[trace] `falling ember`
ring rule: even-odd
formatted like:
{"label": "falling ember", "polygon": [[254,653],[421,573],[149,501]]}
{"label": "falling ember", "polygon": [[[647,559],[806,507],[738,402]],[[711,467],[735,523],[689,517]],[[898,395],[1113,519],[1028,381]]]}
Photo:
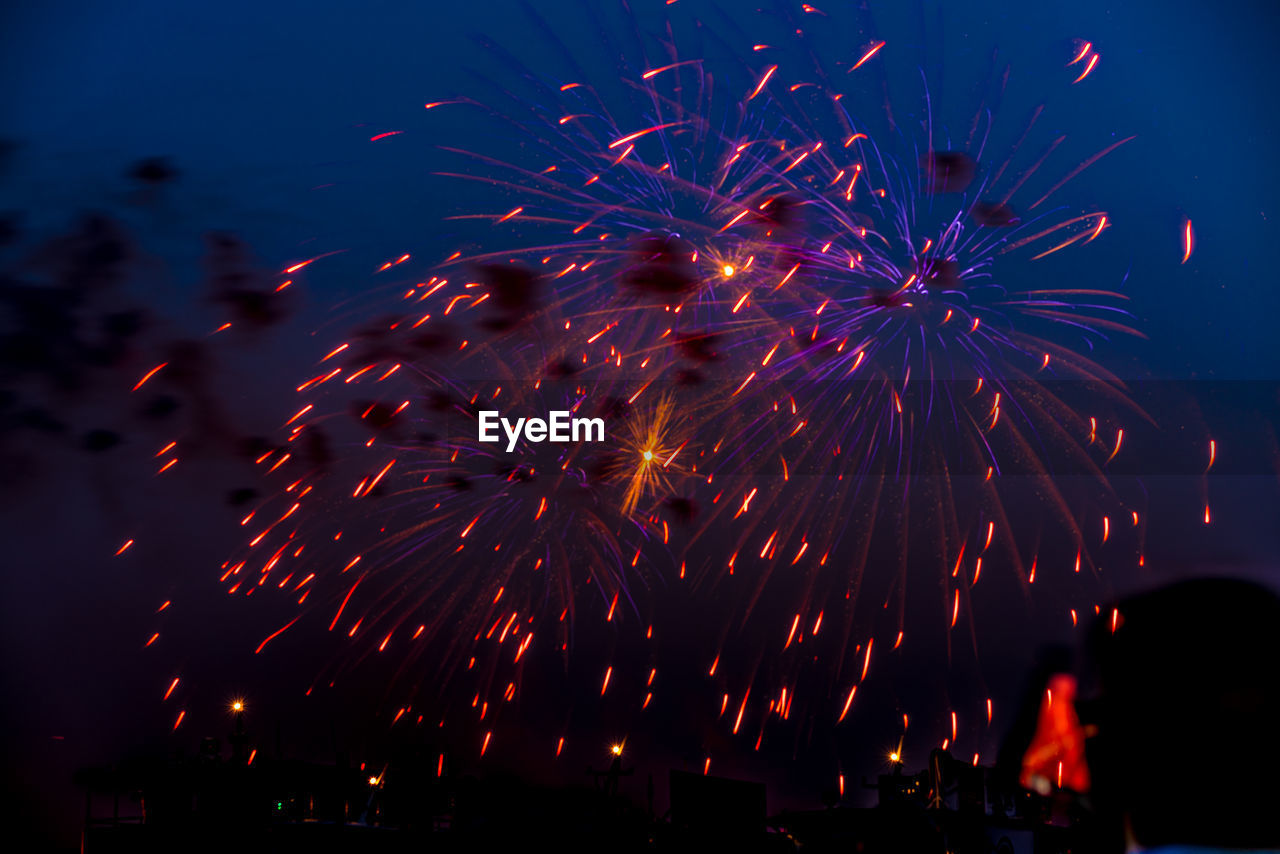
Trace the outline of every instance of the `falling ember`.
{"label": "falling ember", "polygon": [[1076,79],[1071,82],[1079,83],[1092,73],[1100,58],[1099,54],[1094,52],[1089,58],[1084,69]]}
{"label": "falling ember", "polygon": [[168,362],[164,362],[149,370],[130,390],[135,392],[140,389],[143,385],[160,371],[169,364]]}
{"label": "falling ember", "polygon": [[255,650],[255,654],[259,654],[269,642],[281,634],[296,623],[301,618],[299,616],[290,621],[281,628],[266,637]]}
{"label": "falling ember", "polygon": [[184,719],[186,714],[185,710],[181,710],[178,714],[176,718],[175,722],[173,726],[173,730],[176,731],[182,723]]}
{"label": "falling ember", "polygon": [[1192,222],[1188,217],[1185,222],[1183,229],[1182,239],[1183,247],[1183,255],[1180,263],[1185,264],[1190,258],[1194,250],[1194,232]]}
{"label": "falling ember", "polygon": [[879,41],[872,44],[869,48],[857,61],[850,69],[851,72],[857,69],[873,57],[885,46],[886,42]]}
{"label": "falling ember", "polygon": [[114,554],[114,556],[120,556],[126,551],[136,542],[132,539],[128,539]]}
{"label": "falling ember", "polygon": [[838,719],[837,723],[842,722],[847,715],[857,691],[857,686],[855,685],[850,690]]}
{"label": "falling ember", "polygon": [[750,101],[760,94],[770,79],[778,69],[778,65],[773,65],[768,68],[753,91],[746,100]]}
{"label": "falling ember", "polygon": [[1116,457],[1120,451],[1123,441],[1124,433],[1124,429],[1119,429],[1117,432],[1115,444],[1111,453],[1107,460],[1108,463]]}

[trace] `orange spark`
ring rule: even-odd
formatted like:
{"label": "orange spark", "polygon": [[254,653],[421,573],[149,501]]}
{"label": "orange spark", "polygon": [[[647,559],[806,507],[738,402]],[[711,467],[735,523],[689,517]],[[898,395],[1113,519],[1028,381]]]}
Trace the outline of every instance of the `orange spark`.
{"label": "orange spark", "polygon": [[168,362],[163,362],[149,371],[133,386],[132,391],[136,391],[163,368],[167,366]]}
{"label": "orange spark", "polygon": [[875,42],[849,70],[851,72],[857,69],[879,52],[885,46],[886,42],[882,40]]}

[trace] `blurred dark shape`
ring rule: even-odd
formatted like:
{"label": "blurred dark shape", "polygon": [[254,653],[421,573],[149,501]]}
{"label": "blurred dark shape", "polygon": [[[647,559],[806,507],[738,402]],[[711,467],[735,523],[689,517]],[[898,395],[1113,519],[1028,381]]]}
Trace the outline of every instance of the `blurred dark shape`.
{"label": "blurred dark shape", "polygon": [[146,317],[145,312],[136,309],[112,312],[102,318],[101,326],[104,333],[114,339],[124,339],[133,337],[139,334],[143,329]]}
{"label": "blurred dark shape", "polygon": [[118,284],[124,274],[126,262],[134,255],[123,229],[104,213],[87,213],[68,233],[52,239],[34,253],[31,262],[33,268],[49,273],[53,277],[55,290],[66,289],[62,295],[63,309],[68,312],[73,308],[69,301],[83,299],[88,293]]}
{"label": "blurred dark shape", "polygon": [[875,290],[865,298],[870,305],[880,308],[897,308],[906,305],[912,297],[907,291],[901,289],[897,290]]}
{"label": "blurred dark shape", "polygon": [[461,492],[468,491],[472,488],[472,484],[470,480],[464,476],[460,475],[451,475],[445,480],[446,485],[456,492]]}
{"label": "blurred dark shape", "polygon": [[487,301],[488,309],[484,325],[495,330],[505,330],[524,322],[537,308],[541,288],[538,276],[526,266],[519,264],[485,264],[478,267],[476,271],[477,276],[486,286],[489,297]]}
{"label": "blurred dark shape", "polygon": [[259,329],[279,323],[287,316],[285,291],[281,291],[253,257],[251,250],[239,237],[223,232],[212,232],[205,236],[207,251],[205,265],[209,274],[209,287],[212,300],[227,306],[231,313],[233,325],[238,323]]}
{"label": "blurred dark shape", "polygon": [[977,161],[965,153],[956,151],[935,151],[920,157],[920,167],[925,176],[927,188],[933,193],[962,193],[972,183],[977,171]]}
{"label": "blurred dark shape", "polygon": [[432,323],[431,327],[420,331],[415,330],[400,316],[381,317],[366,325],[352,336],[352,345],[343,356],[345,365],[357,370],[378,362],[399,363],[411,361],[423,355],[438,353],[452,348],[460,337],[450,325]]}
{"label": "blurred dark shape", "polygon": [[119,445],[121,441],[120,435],[110,430],[99,428],[90,431],[84,436],[83,443],[84,449],[91,452],[103,452],[111,449]]}
{"label": "blurred dark shape", "polygon": [[11,329],[0,338],[0,366],[22,373],[51,370],[50,361],[69,360],[77,350],[73,334],[73,324],[65,294],[58,289],[27,286],[11,281],[5,281],[0,284],[0,301],[9,319]]}
{"label": "blurred dark shape", "polygon": [[771,230],[794,231],[799,229],[802,224],[801,213],[802,204],[799,198],[791,194],[784,193],[766,200],[757,210],[757,217]]}
{"label": "blurred dark shape", "polygon": [[699,513],[699,507],[693,499],[681,496],[670,496],[663,503],[664,508],[677,524],[690,524]]}
{"label": "blurred dark shape", "polygon": [[720,336],[710,332],[700,332],[677,336],[675,346],[682,357],[695,362],[706,363],[719,360],[720,354],[716,346]]}
{"label": "blurred dark shape", "polygon": [[1021,220],[1010,206],[1003,203],[980,201],[973,206],[972,217],[980,226],[989,227],[1005,227],[1018,224]]}
{"label": "blurred dark shape", "polygon": [[696,370],[687,368],[682,368],[675,373],[675,381],[678,385],[685,386],[692,386],[702,384],[705,380],[705,376],[700,372]]}
{"label": "blurred dark shape", "polygon": [[190,340],[179,340],[171,343],[167,349],[165,370],[161,377],[164,381],[172,383],[189,390],[203,386],[208,377],[209,364],[202,343]]}
{"label": "blurred dark shape", "polygon": [[409,343],[412,348],[423,353],[436,353],[451,348],[457,338],[450,331],[437,328],[432,331],[420,333],[411,338]]}
{"label": "blurred dark shape", "polygon": [[958,263],[951,259],[933,258],[924,258],[921,263],[920,281],[927,288],[931,290],[953,290],[961,285],[960,270]]}
{"label": "blurred dark shape", "polygon": [[607,450],[599,453],[592,458],[585,468],[588,478],[592,482],[607,482],[625,474],[628,469],[627,459],[621,451],[613,450]]}
{"label": "blurred dark shape", "polygon": [[651,234],[640,239],[635,243],[634,253],[636,264],[623,275],[623,282],[629,287],[661,297],[677,296],[686,294],[696,289],[699,279],[692,259],[694,252],[693,246],[675,235]]}
{"label": "blurred dark shape", "polygon": [[302,443],[304,457],[310,465],[323,471],[328,469],[334,461],[334,455],[330,441],[326,433],[315,427],[310,427],[305,432]]}
{"label": "blurred dark shape", "polygon": [[84,385],[88,345],[80,335],[80,309],[84,302],[84,294],[66,286],[37,286],[6,279],[0,282],[0,313],[6,321],[7,331],[0,335],[0,371],[11,374],[43,377],[61,391],[76,391]]}
{"label": "blurred dark shape", "polygon": [[438,390],[432,390],[426,394],[423,401],[423,405],[428,411],[435,412],[444,412],[452,408],[454,401],[452,397],[445,392]]}
{"label": "blurred dark shape", "polygon": [[1104,609],[1091,631],[1079,713],[1086,735],[1086,755],[1092,780],[1092,795],[1101,820],[1112,830],[1114,851],[1123,851],[1125,825],[1143,850],[1172,846],[1262,849],[1280,849],[1280,825],[1273,818],[1280,797],[1280,780],[1271,772],[1280,765],[1280,742],[1275,731],[1280,715],[1280,682],[1273,674],[1280,657],[1280,598],[1260,584],[1222,578],[1186,581],[1120,602],[1114,620],[1110,609]]}
{"label": "blurred dark shape", "polygon": [[153,186],[171,182],[177,178],[178,173],[166,157],[150,157],[141,160],[134,164],[128,172],[129,177],[139,182]]}
{"label": "blurred dark shape", "polygon": [[0,215],[0,247],[9,245],[15,242],[21,230],[20,225],[21,215],[15,212],[6,212]]}
{"label": "blurred dark shape", "polygon": [[566,359],[558,359],[551,362],[546,366],[545,373],[548,378],[559,379],[570,377],[577,373],[579,369],[578,366]]}
{"label": "blurred dark shape", "polygon": [[211,383],[216,367],[210,358],[204,344],[194,341],[184,340],[170,343],[165,352],[166,367],[154,381],[170,388],[176,387],[182,389],[184,402],[191,406],[192,441],[198,444],[206,442],[217,444],[235,443],[238,437],[211,388]]}
{"label": "blurred dark shape", "polygon": [[227,289],[218,299],[230,308],[234,323],[240,323],[259,328],[265,328],[283,320],[287,314],[278,295],[273,292],[243,289]]}
{"label": "blurred dark shape", "polygon": [[20,143],[15,140],[5,138],[0,140],[0,174],[7,172],[12,165],[17,152],[20,147]]}
{"label": "blurred dark shape", "polygon": [[256,460],[274,449],[274,445],[270,441],[265,438],[257,436],[251,436],[240,439],[239,444],[239,452],[242,457],[252,461]]}
{"label": "blurred dark shape", "polygon": [[17,417],[19,425],[47,434],[60,434],[65,432],[68,428],[66,424],[56,418],[53,414],[42,408],[32,408],[21,411]]}
{"label": "blurred dark shape", "polygon": [[869,215],[858,211],[851,211],[846,214],[850,222],[856,226],[873,232],[877,223],[876,219]]}
{"label": "blurred dark shape", "polygon": [[610,421],[625,418],[632,408],[626,399],[610,395],[601,400],[597,406],[595,415]]}
{"label": "blurred dark shape", "polygon": [[142,329],[142,311],[118,308],[108,312],[102,303],[119,299],[111,290],[123,280],[132,252],[122,230],[104,214],[83,215],[68,231],[41,244],[21,262],[24,270],[35,274],[33,283],[6,276],[0,277],[0,368],[0,374],[41,378],[59,392],[78,392],[93,381],[92,369],[124,366],[130,354],[130,341]]}
{"label": "blurred dark shape", "polygon": [[174,414],[182,405],[178,399],[168,394],[161,394],[150,398],[140,407],[140,415],[150,420],[162,420]]}
{"label": "blurred dark shape", "polygon": [[80,355],[80,361],[88,367],[101,368],[122,367],[125,363],[129,354],[129,349],[122,339],[109,339],[100,343],[83,346]]}
{"label": "blurred dark shape", "polygon": [[227,501],[230,506],[235,507],[243,506],[258,497],[259,493],[255,488],[249,487],[240,487],[230,491],[227,496]]}

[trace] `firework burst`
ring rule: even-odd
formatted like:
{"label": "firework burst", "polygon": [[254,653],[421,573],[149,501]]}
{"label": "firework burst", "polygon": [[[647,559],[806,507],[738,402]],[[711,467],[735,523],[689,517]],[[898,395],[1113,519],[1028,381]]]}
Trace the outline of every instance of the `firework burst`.
{"label": "firework burst", "polygon": [[[1140,512],[1115,494],[1105,472],[1122,447],[1126,419],[1143,418],[1094,348],[1131,331],[1123,293],[1063,278],[1053,265],[1107,237],[1108,214],[1071,196],[1071,179],[1128,140],[1069,156],[1059,135],[1041,141],[1042,108],[1000,138],[996,107],[1007,77],[997,69],[974,110],[948,125],[931,91],[860,112],[885,90],[879,64],[894,51],[864,19],[848,26],[823,16],[825,34],[861,47],[834,54],[809,38],[806,22],[787,19],[784,47],[731,28],[744,61],[714,61],[721,43],[685,46],[672,23],[657,38],[600,36],[608,55],[628,57],[612,80],[584,73],[572,49],[555,43],[563,74],[507,60],[518,86],[426,104],[432,115],[481,110],[519,147],[446,145],[463,166],[441,172],[481,189],[473,209],[452,221],[482,229],[421,279],[402,277],[399,310],[331,347],[304,381],[283,442],[257,460],[281,489],[246,519],[269,518],[222,577],[231,593],[275,587],[324,615],[322,623],[360,645],[337,669],[404,647],[405,696],[434,683],[486,716],[489,705],[514,699],[533,640],[569,654],[579,625],[638,628],[648,642],[668,591],[686,579],[691,600],[708,609],[680,655],[706,658],[705,675],[734,736],[796,717],[844,722],[874,662],[922,637],[942,651],[935,674],[951,668],[954,630],[966,630],[978,675],[975,586],[1001,584],[1027,602],[1045,551],[1075,554],[1052,571],[1081,578],[1070,619],[1096,600],[1096,553],[1139,555]],[[514,441],[508,450],[477,440],[480,411],[532,417],[556,410],[604,418],[609,427],[601,446]],[[336,462],[292,451],[319,437],[344,449]],[[378,271],[413,271],[407,252]],[[600,693],[624,679],[608,664]],[[650,707],[651,667],[641,709]],[[952,713],[946,744],[959,736]]]}

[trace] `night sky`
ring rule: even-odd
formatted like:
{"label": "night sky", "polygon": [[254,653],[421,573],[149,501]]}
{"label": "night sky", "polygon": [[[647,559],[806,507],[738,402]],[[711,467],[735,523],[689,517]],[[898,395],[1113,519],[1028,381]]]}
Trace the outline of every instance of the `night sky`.
{"label": "night sky", "polygon": [[[395,292],[371,273],[406,251],[423,260],[414,277],[485,231],[454,215],[497,206],[493,192],[435,174],[457,165],[438,145],[483,149],[517,161],[526,149],[469,112],[423,111],[422,104],[498,86],[521,72],[480,43],[505,45],[523,65],[559,75],[560,49],[513,3],[84,3],[56,1],[0,11],[0,137],[9,144],[0,178],[0,212],[14,212],[17,235],[0,249],[5,282],[44,280],[70,250],[53,242],[89,210],[103,213],[128,234],[123,279],[109,299],[79,317],[144,305],[147,344],[123,362],[54,390],[10,377],[0,444],[4,544],[2,614],[8,800],[64,847],[75,843],[80,804],[70,776],[82,767],[195,747],[201,734],[227,734],[226,703],[245,696],[259,742],[298,757],[331,762],[338,753],[378,763],[407,743],[448,751],[460,772],[506,768],[543,781],[581,783],[584,764],[605,765],[607,744],[624,738],[640,776],[680,767],[767,781],[771,806],[817,806],[839,772],[853,780],[882,771],[909,710],[908,766],[915,767],[947,728],[948,707],[965,709],[971,725],[956,752],[993,761],[1037,647],[1077,639],[1051,582],[1030,600],[997,585],[981,610],[975,655],[966,635],[949,648],[945,633],[884,660],[859,698],[855,725],[833,734],[825,705],[821,723],[795,723],[758,753],[717,720],[719,690],[682,646],[701,642],[697,622],[723,602],[663,586],[658,648],[623,640],[610,648],[622,696],[600,702],[601,650],[591,646],[566,666],[549,648],[530,665],[530,693],[494,727],[495,749],[480,762],[474,725],[414,737],[390,729],[398,679],[418,684],[428,722],[451,690],[415,676],[404,658],[362,665],[311,698],[302,692],[350,652],[316,625],[253,655],[261,640],[298,612],[288,602],[225,596],[218,567],[244,539],[239,521],[254,502],[231,507],[229,493],[258,484],[242,438],[272,434],[296,408],[290,396],[331,342],[385,314]],[[999,117],[1016,124],[1050,91],[1061,94],[1073,39],[1091,40],[1102,57],[1083,97],[1052,97],[1044,122],[1069,134],[1072,163],[1130,134],[1137,137],[1069,182],[1072,202],[1106,209],[1113,226],[1089,248],[1014,273],[1124,293],[1142,338],[1118,337],[1094,354],[1125,380],[1158,424],[1115,476],[1117,492],[1144,495],[1147,523],[1144,568],[1104,569],[1096,598],[1191,574],[1222,573],[1267,579],[1280,552],[1277,479],[1280,358],[1272,323],[1280,304],[1271,276],[1280,176],[1275,9],[1263,2],[1082,3],[871,4],[891,92],[919,91],[921,27],[935,51],[926,70],[939,114],[963,100],[996,47],[1014,71]],[[177,339],[205,340],[229,309],[209,296],[208,281],[230,268],[274,281],[286,266],[336,250],[298,276],[277,323],[237,325],[186,383],[171,387],[186,406],[173,423],[147,418],[127,390]],[[725,13],[693,1],[634,0],[634,17],[646,32],[667,14],[703,19],[709,58],[762,69],[753,40],[785,41],[790,4]],[[556,0],[537,9],[588,76],[616,74],[600,56],[597,33],[630,20],[613,4],[590,16],[586,0]],[[156,453],[175,426],[195,450],[171,472],[156,477]],[[39,429],[16,418],[36,389],[65,431]],[[177,177],[149,185],[128,173],[144,157],[166,157]],[[635,687],[656,661],[664,691],[642,719]],[[206,234],[234,233],[244,253],[211,253]],[[984,696],[997,698],[992,727],[973,722]],[[121,440],[105,452],[86,449],[94,429]],[[1181,228],[1194,221],[1196,251],[1184,265]],[[1202,478],[1207,437],[1218,440],[1214,475]],[[945,702],[915,674],[943,673]],[[182,675],[176,698],[160,700],[174,675]],[[557,736],[566,735],[565,758],[552,761]],[[897,112],[908,116],[917,104],[904,95]],[[1207,488],[1214,524],[1202,523]]]}

